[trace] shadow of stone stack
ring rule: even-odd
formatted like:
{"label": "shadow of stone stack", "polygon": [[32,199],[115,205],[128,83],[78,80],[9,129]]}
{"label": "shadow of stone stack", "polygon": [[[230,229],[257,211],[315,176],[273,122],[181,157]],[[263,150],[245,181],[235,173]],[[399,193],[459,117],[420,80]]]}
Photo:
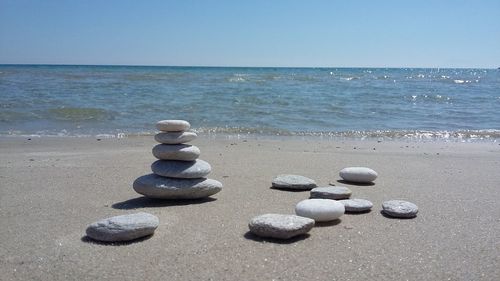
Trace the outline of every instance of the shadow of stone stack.
{"label": "shadow of stone stack", "polygon": [[155,140],[160,143],[153,148],[152,152],[155,157],[159,159],[151,165],[153,173],[139,177],[133,182],[133,187],[136,192],[150,198],[169,199],[195,199],[204,198],[218,193],[222,188],[222,183],[216,180],[205,178],[211,171],[211,167],[209,163],[199,159],[200,151],[197,146],[185,144],[197,138],[196,133],[188,131],[190,127],[189,122],[182,120],[163,120],[156,123],[156,128],[162,132],[155,135]]}

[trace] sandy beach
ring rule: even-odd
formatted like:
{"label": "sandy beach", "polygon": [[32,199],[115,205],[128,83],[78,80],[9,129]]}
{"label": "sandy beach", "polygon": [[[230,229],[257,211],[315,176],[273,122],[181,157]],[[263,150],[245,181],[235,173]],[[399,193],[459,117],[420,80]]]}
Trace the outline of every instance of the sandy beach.
{"label": "sandy beach", "polygon": [[[0,280],[326,280],[499,280],[500,270],[500,145],[494,142],[480,143],[413,142],[397,141],[344,141],[315,138],[301,139],[236,139],[203,137],[192,142],[202,150],[201,158],[212,164],[211,177],[224,183],[224,189],[210,199],[195,201],[162,201],[145,199],[131,188],[134,179],[150,172],[150,164],[155,160],[150,151],[155,143],[152,137],[135,137],[119,139],[71,138],[39,138],[5,137],[0,140]],[[288,192],[270,188],[273,177],[283,173],[299,174],[312,178],[322,187],[330,183],[347,186],[353,191],[353,197],[369,199],[375,204],[371,213],[357,215],[347,214],[335,223],[317,225],[307,236],[283,242],[260,239],[248,233],[248,222],[252,217],[266,213],[294,214],[294,204],[309,197],[309,192]],[[87,225],[100,219],[140,211],[149,212],[159,217],[160,225],[152,237],[126,244],[113,245],[91,242],[84,236]],[[348,166],[366,166],[375,169],[380,175],[373,186],[359,186],[339,182],[338,170]],[[403,199],[416,203],[420,210],[417,218],[403,220],[384,217],[380,212],[382,202],[392,199]]]}

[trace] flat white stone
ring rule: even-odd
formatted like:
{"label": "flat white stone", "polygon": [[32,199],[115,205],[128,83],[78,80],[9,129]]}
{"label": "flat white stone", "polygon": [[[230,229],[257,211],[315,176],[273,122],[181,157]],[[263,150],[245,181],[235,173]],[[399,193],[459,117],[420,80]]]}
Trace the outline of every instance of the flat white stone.
{"label": "flat white stone", "polygon": [[250,231],[256,235],[262,237],[268,237],[282,239],[287,239],[307,233],[311,230],[315,223],[313,219],[293,215],[273,214],[265,214],[253,218],[249,224]]}
{"label": "flat white stone", "polygon": [[184,131],[188,131],[190,127],[190,123],[184,120],[161,120],[156,123],[156,128],[161,131],[167,132]]}
{"label": "flat white stone", "polygon": [[368,211],[373,207],[373,203],[367,200],[354,198],[352,199],[339,200],[340,203],[344,204],[345,210],[347,212],[363,212]]}
{"label": "flat white stone", "polygon": [[302,176],[298,175],[294,175],[285,174],[281,175],[278,175],[272,182],[272,186],[273,188],[284,189],[307,190],[309,190],[317,186],[315,181],[309,178]]}
{"label": "flat white stone", "polygon": [[349,188],[341,186],[329,186],[327,187],[317,187],[311,190],[310,197],[313,198],[334,199],[332,200],[346,199],[350,197],[352,193],[352,192]]}
{"label": "flat white stone", "polygon": [[295,211],[298,216],[307,217],[313,219],[317,222],[322,222],[335,220],[341,217],[345,213],[345,209],[343,204],[337,201],[328,199],[307,199],[299,202],[296,206]]}
{"label": "flat white stone", "polygon": [[203,160],[197,159],[198,160],[190,161],[164,160],[158,160],[154,162],[151,166],[152,171],[159,176],[177,178],[202,178],[208,175],[211,171],[211,167],[209,163]]}
{"label": "flat white stone", "polygon": [[208,197],[217,193],[220,192],[223,186],[221,182],[211,179],[204,178],[190,179],[179,179],[163,177],[153,174],[149,174],[140,177],[135,180],[133,184],[133,187],[136,192],[150,198],[167,199],[196,199]]}
{"label": "flat white stone", "polygon": [[339,176],[343,179],[350,182],[367,183],[373,182],[378,176],[377,172],[369,168],[365,167],[348,167],[343,169],[339,172]]}
{"label": "flat white stone", "polygon": [[154,139],[158,142],[164,144],[180,144],[189,142],[196,139],[197,138],[197,134],[193,132],[162,132],[164,133],[159,133],[154,136]]}
{"label": "flat white stone", "polygon": [[410,202],[401,200],[389,200],[391,201],[387,201],[382,204],[383,212],[388,215],[392,217],[403,218],[411,218],[416,216],[418,212],[418,206]]}
{"label": "flat white stone", "polygon": [[95,240],[108,242],[127,241],[136,239],[153,234],[159,223],[159,219],[155,216],[148,213],[140,212],[134,214],[115,216],[98,221],[89,225],[86,231],[87,236]]}
{"label": "flat white stone", "polygon": [[182,144],[171,145],[163,144],[159,144],[154,146],[152,150],[152,154],[157,158],[161,160],[173,160],[190,161],[194,161],[199,157],[200,153],[200,149],[197,147],[192,145]]}

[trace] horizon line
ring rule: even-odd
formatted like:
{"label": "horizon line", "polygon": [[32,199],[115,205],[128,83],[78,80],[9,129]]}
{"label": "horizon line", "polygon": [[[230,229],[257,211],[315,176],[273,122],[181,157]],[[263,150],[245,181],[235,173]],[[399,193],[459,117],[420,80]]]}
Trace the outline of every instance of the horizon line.
{"label": "horizon line", "polygon": [[136,64],[74,64],[30,63],[0,63],[0,66],[92,66],[115,67],[176,67],[180,68],[184,67],[189,68],[257,68],[316,68],[320,69],[341,68],[353,68],[376,69],[384,68],[387,69],[399,69],[403,68],[420,69],[500,69],[500,67],[497,68],[493,67],[452,67],[448,66],[442,67],[432,66],[434,67],[418,66],[235,66],[213,65],[158,65]]}

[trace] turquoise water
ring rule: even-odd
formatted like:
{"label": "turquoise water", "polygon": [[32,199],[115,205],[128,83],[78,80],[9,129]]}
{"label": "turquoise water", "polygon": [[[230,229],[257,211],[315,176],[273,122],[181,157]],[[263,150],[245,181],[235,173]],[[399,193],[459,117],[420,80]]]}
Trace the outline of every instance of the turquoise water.
{"label": "turquoise water", "polygon": [[477,138],[500,139],[500,69],[435,69],[335,68],[241,68],[102,66],[38,66],[0,65],[0,135],[90,135],[107,134],[112,135],[154,133],[154,121],[164,119],[188,119],[196,131],[214,133],[273,135],[319,135],[355,137]]}

